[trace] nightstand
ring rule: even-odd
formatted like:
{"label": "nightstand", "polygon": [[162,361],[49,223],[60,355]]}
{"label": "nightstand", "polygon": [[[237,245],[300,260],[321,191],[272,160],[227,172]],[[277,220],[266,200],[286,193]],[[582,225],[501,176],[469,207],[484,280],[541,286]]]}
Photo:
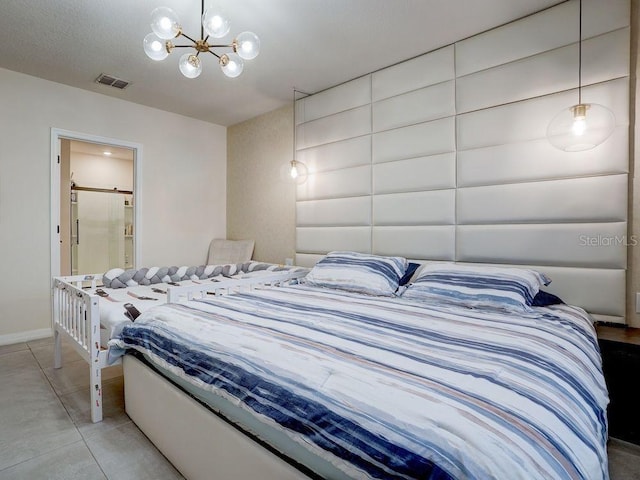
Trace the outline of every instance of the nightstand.
{"label": "nightstand", "polygon": [[638,388],[638,376],[640,372],[640,329],[609,326],[598,326],[597,330],[603,365],[603,370],[609,393],[610,403],[608,408],[609,436],[640,445],[640,416],[637,411],[640,397],[636,392]]}

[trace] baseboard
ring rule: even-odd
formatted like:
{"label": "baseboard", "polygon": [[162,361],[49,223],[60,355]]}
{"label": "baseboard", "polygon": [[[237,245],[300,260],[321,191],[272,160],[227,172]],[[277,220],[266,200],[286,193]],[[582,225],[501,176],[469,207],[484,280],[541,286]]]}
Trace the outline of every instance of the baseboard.
{"label": "baseboard", "polygon": [[0,335],[0,346],[13,344],[31,341],[50,337],[54,334],[51,328],[46,328],[44,329],[33,330],[4,335]]}

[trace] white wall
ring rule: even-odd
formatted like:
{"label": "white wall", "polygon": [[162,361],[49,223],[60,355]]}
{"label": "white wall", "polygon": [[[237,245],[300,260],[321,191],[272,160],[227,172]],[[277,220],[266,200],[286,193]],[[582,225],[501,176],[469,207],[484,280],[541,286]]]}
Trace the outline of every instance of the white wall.
{"label": "white wall", "polygon": [[0,264],[3,272],[0,276],[0,345],[45,335],[50,327],[50,234],[53,228],[50,224],[50,137],[51,127],[142,144],[144,154],[140,182],[141,220],[138,233],[141,244],[140,265],[195,265],[205,262],[208,243],[212,237],[226,237],[226,128],[219,126],[6,70],[0,68]]}

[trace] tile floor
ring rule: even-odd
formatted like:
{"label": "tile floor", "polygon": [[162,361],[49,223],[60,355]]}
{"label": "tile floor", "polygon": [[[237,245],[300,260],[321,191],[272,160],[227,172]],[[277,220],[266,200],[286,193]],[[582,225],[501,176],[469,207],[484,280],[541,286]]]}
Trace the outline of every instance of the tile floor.
{"label": "tile floor", "polygon": [[[93,424],[90,420],[88,382],[88,366],[68,344],[64,346],[63,369],[53,369],[53,347],[52,338],[0,347],[0,465],[0,480],[55,480],[97,479],[138,480],[182,479],[181,475],[138,429],[124,412],[123,383],[121,366],[111,367],[103,371],[104,422]],[[611,480],[625,480],[640,479],[640,446],[613,439],[609,445],[609,453]]]}
{"label": "tile floor", "polygon": [[57,370],[53,368],[53,343],[51,338],[32,342],[0,347],[0,479],[34,480],[120,479],[183,479],[181,475],[132,422],[124,411],[123,381],[121,365],[103,370],[103,423],[92,424],[90,419],[88,386],[89,382],[88,366],[69,345],[64,345],[63,368]]}

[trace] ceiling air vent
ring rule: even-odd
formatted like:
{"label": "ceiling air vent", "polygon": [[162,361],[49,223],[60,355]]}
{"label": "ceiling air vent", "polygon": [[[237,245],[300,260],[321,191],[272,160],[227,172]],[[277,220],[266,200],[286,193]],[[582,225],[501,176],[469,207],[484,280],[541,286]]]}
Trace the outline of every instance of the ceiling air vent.
{"label": "ceiling air vent", "polygon": [[96,79],[96,83],[109,86],[120,89],[122,90],[128,86],[130,82],[123,80],[113,76],[102,73]]}

